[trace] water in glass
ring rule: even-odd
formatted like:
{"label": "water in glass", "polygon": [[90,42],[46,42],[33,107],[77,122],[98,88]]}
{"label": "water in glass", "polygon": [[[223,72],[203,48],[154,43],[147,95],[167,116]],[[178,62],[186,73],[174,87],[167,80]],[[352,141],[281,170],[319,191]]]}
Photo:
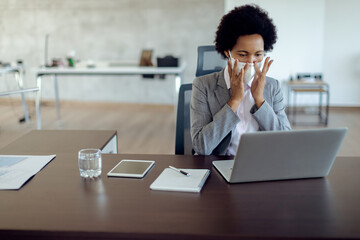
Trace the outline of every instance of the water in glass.
{"label": "water in glass", "polygon": [[101,152],[99,149],[83,149],[79,151],[78,155],[78,159],[79,169],[81,177],[87,178],[90,177],[97,177],[101,175],[101,169],[102,165]]}

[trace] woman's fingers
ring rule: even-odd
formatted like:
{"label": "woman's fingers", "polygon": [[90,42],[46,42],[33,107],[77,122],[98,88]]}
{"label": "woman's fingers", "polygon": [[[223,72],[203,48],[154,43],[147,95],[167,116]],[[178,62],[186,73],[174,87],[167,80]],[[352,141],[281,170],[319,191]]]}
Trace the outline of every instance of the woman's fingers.
{"label": "woman's fingers", "polygon": [[268,71],[270,67],[273,62],[273,60],[270,60],[270,57],[267,57],[265,60],[264,66],[262,72],[262,73],[266,74]]}
{"label": "woman's fingers", "polygon": [[238,68],[238,60],[235,60],[234,66],[232,70],[232,75],[233,77],[237,77],[237,74],[238,70],[237,72]]}
{"label": "woman's fingers", "polygon": [[228,67],[228,73],[231,78],[232,72],[231,60],[229,59],[227,63]]}
{"label": "woman's fingers", "polygon": [[268,65],[267,70],[268,71],[270,67],[273,62],[273,60],[271,60]]}
{"label": "woman's fingers", "polygon": [[250,66],[249,63],[246,63],[243,69],[244,69],[244,73],[247,71]]}
{"label": "woman's fingers", "polygon": [[231,84],[233,84],[237,85],[239,81],[240,82],[242,78],[241,75],[244,75],[244,71],[243,73],[239,72],[239,75],[237,71],[238,67],[238,60],[235,60],[234,65],[233,67],[231,61],[229,58],[227,65],[228,63],[228,71],[230,78]]}
{"label": "woman's fingers", "polygon": [[269,61],[270,58],[268,56],[265,60],[262,72],[266,74],[268,70],[269,66],[268,67]]}
{"label": "woman's fingers", "polygon": [[255,70],[257,74],[261,74],[260,68],[259,67],[256,61],[254,62],[253,62]]}
{"label": "woman's fingers", "polygon": [[244,68],[240,69],[240,70],[238,78],[240,81],[243,79],[245,72]]}
{"label": "woman's fingers", "polygon": [[239,79],[242,84],[244,81],[245,72],[248,70],[249,66],[249,65],[247,62],[246,65],[240,70]]}

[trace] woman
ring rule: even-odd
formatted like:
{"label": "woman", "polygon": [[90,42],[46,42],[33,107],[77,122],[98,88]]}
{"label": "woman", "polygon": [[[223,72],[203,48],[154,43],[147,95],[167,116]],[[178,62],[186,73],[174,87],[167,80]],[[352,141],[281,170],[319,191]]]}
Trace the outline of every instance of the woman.
{"label": "woman", "polygon": [[221,71],[196,78],[193,83],[190,115],[191,121],[191,133],[193,148],[196,153],[203,155],[235,155],[241,135],[246,132],[278,130],[291,130],[290,125],[286,115],[282,92],[278,81],[266,75],[273,61],[268,56],[264,61],[265,53],[271,50],[277,39],[276,28],[264,10],[255,5],[246,5],[234,9],[223,17],[217,29],[215,43],[216,49],[223,57],[228,58],[227,66]]}

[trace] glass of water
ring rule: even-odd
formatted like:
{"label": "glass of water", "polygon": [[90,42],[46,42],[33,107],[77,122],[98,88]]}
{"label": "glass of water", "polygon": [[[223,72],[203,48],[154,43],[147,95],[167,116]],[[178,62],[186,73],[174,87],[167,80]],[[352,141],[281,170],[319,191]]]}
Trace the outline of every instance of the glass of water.
{"label": "glass of water", "polygon": [[78,153],[78,161],[79,169],[81,177],[88,178],[97,177],[101,175],[102,162],[101,155],[101,151],[98,149],[81,149]]}

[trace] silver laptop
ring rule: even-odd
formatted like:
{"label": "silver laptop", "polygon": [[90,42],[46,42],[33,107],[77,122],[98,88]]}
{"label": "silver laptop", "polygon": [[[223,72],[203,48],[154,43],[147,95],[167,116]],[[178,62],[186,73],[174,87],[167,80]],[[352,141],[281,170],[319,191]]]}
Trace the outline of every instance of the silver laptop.
{"label": "silver laptop", "polygon": [[237,153],[234,160],[224,160],[212,162],[215,167],[229,183],[251,182],[277,180],[324,177],[328,175],[348,128],[324,128],[322,129],[299,130],[285,131],[271,131],[248,133],[242,135],[238,148]]}

